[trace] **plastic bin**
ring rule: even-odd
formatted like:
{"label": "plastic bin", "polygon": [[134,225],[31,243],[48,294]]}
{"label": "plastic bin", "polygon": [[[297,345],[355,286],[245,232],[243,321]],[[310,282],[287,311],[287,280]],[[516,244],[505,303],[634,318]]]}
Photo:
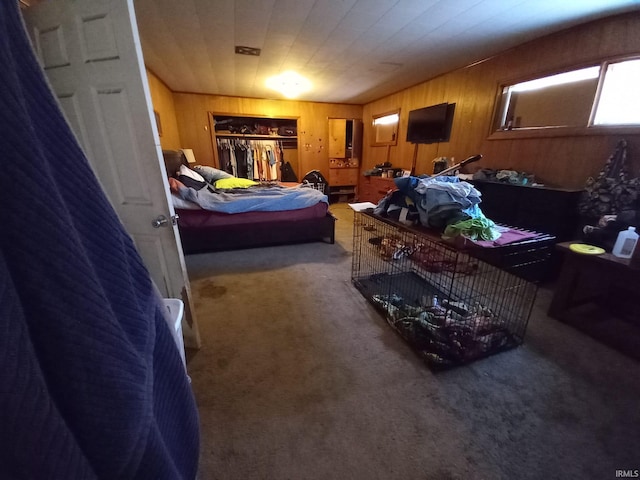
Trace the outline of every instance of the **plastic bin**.
{"label": "plastic bin", "polygon": [[182,320],[184,313],[184,304],[182,300],[173,298],[163,299],[164,305],[169,313],[165,317],[169,325],[184,366],[186,367],[186,361],[182,331]]}

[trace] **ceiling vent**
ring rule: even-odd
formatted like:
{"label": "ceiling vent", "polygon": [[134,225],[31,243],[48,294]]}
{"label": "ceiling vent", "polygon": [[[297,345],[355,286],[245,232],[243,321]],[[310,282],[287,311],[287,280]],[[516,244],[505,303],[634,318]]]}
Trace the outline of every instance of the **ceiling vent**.
{"label": "ceiling vent", "polygon": [[235,52],[236,54],[245,55],[256,56],[260,56],[261,52],[260,48],[249,47],[245,46],[235,46]]}
{"label": "ceiling vent", "polygon": [[371,67],[370,71],[382,73],[386,73],[393,72],[402,67],[403,65],[402,63],[392,62],[381,62]]}

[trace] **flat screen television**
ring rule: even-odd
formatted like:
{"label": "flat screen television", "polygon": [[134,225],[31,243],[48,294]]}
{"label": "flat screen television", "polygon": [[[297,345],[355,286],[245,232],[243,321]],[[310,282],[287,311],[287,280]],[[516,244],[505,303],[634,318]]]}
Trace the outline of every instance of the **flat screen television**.
{"label": "flat screen television", "polygon": [[450,136],[453,118],[455,110],[455,103],[444,103],[410,111],[409,114],[406,141],[415,144],[425,144],[441,142],[447,142]]}

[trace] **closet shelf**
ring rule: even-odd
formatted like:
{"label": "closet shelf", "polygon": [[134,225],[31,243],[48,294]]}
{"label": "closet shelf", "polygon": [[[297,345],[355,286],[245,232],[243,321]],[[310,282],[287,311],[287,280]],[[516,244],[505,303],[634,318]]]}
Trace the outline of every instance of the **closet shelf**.
{"label": "closet shelf", "polygon": [[234,138],[257,139],[263,139],[267,140],[271,139],[278,140],[297,140],[297,136],[288,136],[270,135],[248,134],[236,134],[230,133],[216,132],[215,134],[217,138]]}

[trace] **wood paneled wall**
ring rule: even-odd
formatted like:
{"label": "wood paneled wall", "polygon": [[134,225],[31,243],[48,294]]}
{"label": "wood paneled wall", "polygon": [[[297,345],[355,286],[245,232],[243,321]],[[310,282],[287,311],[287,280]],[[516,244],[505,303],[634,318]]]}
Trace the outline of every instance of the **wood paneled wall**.
{"label": "wood paneled wall", "polygon": [[178,149],[183,148],[180,140],[172,91],[152,72],[147,69],[147,76],[154,110],[159,113],[162,130],[162,134],[160,138],[161,145],[163,149]]}
{"label": "wood paneled wall", "polygon": [[[327,179],[329,174],[328,147],[328,118],[362,118],[362,105],[353,105],[307,102],[284,100],[272,100],[185,93],[173,93],[180,136],[184,148],[192,148],[198,163],[214,166],[214,158],[209,113],[236,115],[261,116],[279,118],[298,118],[298,158],[296,172],[299,179],[309,171],[315,169],[320,170]],[[285,161],[289,151],[285,149]]]}
{"label": "wood paneled wall", "polygon": [[[637,175],[640,168],[640,129],[630,134],[593,135],[495,140],[488,139],[496,95],[500,84],[505,82],[557,71],[611,57],[640,53],[640,12],[613,17],[583,25],[528,43],[485,61],[452,72],[365,105],[363,110],[364,132],[363,168],[370,168],[389,159],[395,167],[409,169],[411,165],[415,146],[405,141],[408,115],[410,110],[444,102],[457,103],[451,138],[447,143],[418,146],[416,173],[432,173],[432,159],[441,156],[454,157],[457,162],[478,152],[485,156],[475,167],[510,168],[535,174],[538,180],[547,184],[571,188],[581,188],[589,176],[597,174],[621,137],[628,140],[633,173]],[[398,109],[402,109],[397,147],[371,147],[372,132],[371,121],[373,115]]]}

